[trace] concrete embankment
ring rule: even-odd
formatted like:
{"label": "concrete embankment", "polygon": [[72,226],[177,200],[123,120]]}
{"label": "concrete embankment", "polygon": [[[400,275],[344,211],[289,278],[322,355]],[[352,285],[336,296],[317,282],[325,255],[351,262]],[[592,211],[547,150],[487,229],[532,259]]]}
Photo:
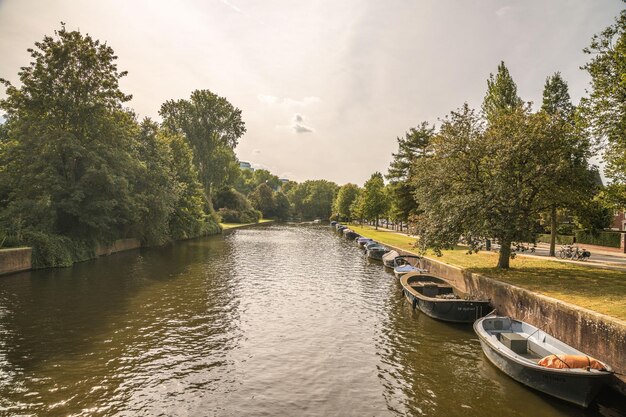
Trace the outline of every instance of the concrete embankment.
{"label": "concrete embankment", "polygon": [[[611,365],[615,372],[612,387],[623,395],[626,395],[626,321],[618,319],[567,303],[506,283],[447,264],[431,258],[424,258],[424,266],[432,273],[447,279],[464,292],[490,300],[499,315],[509,316],[529,323],[543,330],[566,343],[585,353]],[[401,254],[409,253],[398,248],[393,248]]]}
{"label": "concrete embankment", "polygon": [[22,271],[29,270],[32,268],[32,248],[26,247],[24,248],[12,248],[0,250],[0,275],[5,274]]}

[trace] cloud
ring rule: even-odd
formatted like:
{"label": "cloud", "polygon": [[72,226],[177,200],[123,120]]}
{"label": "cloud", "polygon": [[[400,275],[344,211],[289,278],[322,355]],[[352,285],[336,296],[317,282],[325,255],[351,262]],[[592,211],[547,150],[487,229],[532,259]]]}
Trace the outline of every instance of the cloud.
{"label": "cloud", "polygon": [[226,0],[219,0],[219,1],[233,10],[239,13],[241,13],[242,12],[240,8],[231,3],[230,1]]}
{"label": "cloud", "polygon": [[495,13],[498,17],[502,17],[507,14],[512,10],[512,7],[510,6],[506,6],[499,8]]}
{"label": "cloud", "polygon": [[261,150],[257,149],[253,149],[252,153],[256,155],[261,154]]}
{"label": "cloud", "polygon": [[310,133],[314,132],[314,129],[304,124],[304,117],[300,114],[296,113],[293,118],[293,121],[291,127],[294,132],[298,134],[306,133]]}
{"label": "cloud", "polygon": [[288,97],[279,97],[271,95],[263,94],[258,94],[257,97],[260,102],[265,104],[276,105],[280,105],[288,107],[305,107],[309,105],[318,103],[322,101],[319,97],[315,96],[307,96],[300,100],[298,100]]}

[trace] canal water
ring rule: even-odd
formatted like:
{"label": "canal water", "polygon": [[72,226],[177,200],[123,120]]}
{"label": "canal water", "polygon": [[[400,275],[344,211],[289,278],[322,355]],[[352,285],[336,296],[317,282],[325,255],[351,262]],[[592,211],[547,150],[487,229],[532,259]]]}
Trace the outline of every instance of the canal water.
{"label": "canal water", "polygon": [[361,250],[325,226],[273,225],[239,230],[223,236],[192,240],[167,247],[128,252],[75,265],[71,268],[29,272],[0,277],[0,415],[77,416],[119,415],[174,416],[615,416],[626,415],[624,401],[608,391],[586,411],[525,388],[497,370],[485,358],[470,325],[447,325],[413,311],[401,295],[399,283],[380,263],[368,262]]}

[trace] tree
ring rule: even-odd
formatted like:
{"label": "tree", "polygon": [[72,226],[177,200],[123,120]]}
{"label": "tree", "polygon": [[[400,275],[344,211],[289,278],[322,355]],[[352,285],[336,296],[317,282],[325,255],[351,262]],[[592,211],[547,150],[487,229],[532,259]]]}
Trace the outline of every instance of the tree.
{"label": "tree", "polygon": [[291,211],[290,203],[287,196],[282,192],[275,192],[275,215],[279,220],[284,221],[288,219]]}
{"label": "tree", "polygon": [[302,218],[309,219],[321,218],[326,219],[330,218],[332,211],[332,204],[338,187],[335,183],[324,180],[311,180],[291,186],[287,195],[296,215]]}
{"label": "tree", "polygon": [[133,156],[133,142],[138,130],[133,114],[123,110],[123,104],[132,98],[120,90],[118,81],[127,74],[117,70],[113,48],[77,31],[68,31],[63,23],[54,36],[46,36],[29,51],[33,60],[19,71],[21,86],[17,87],[3,79],[7,97],[0,101],[0,108],[6,112],[7,137],[0,151],[0,165],[4,168],[0,182],[6,186],[2,204],[3,226],[17,233],[24,228],[52,234],[61,234],[77,240],[87,240],[105,243],[125,235],[136,218],[137,201],[131,184],[139,164]]}
{"label": "tree", "polygon": [[582,68],[588,71],[591,77],[591,89],[588,97],[584,98],[581,103],[586,117],[596,138],[599,142],[606,141],[607,146],[604,153],[604,159],[607,163],[606,174],[614,180],[614,184],[610,187],[615,199],[622,205],[626,205],[626,138],[626,10],[622,10],[620,14],[616,19],[616,23],[593,37],[590,46],[584,49],[585,53],[592,55],[592,59]]}
{"label": "tree", "polygon": [[[561,176],[556,179],[559,185],[547,197],[553,202],[550,206],[550,255],[555,256],[555,252],[557,229],[557,210],[565,208],[577,209],[585,204],[584,200],[593,196],[592,184],[589,180],[587,158],[589,154],[589,142],[583,129],[577,129],[578,140],[571,142],[571,154],[569,170],[561,170]],[[575,127],[575,109],[571,102],[567,84],[558,71],[546,79],[543,94],[543,101],[541,110],[557,123],[561,122],[568,123]]]}
{"label": "tree", "polygon": [[389,187],[389,194],[391,202],[390,214],[395,220],[399,220],[401,223],[408,222],[410,216],[418,213],[418,206],[414,196],[414,190],[411,179],[415,175],[421,174],[414,171],[415,161],[419,158],[428,157],[428,145],[434,133],[435,128],[429,126],[428,122],[423,122],[416,128],[412,128],[406,133],[404,138],[397,138],[398,144],[398,152],[393,154],[393,158],[388,171],[387,178],[390,182]]}
{"label": "tree", "polygon": [[349,221],[352,219],[351,206],[358,196],[360,191],[358,186],[354,184],[349,183],[340,187],[333,203],[333,213],[337,216],[339,220],[343,219]]}
{"label": "tree", "polygon": [[385,191],[385,187],[382,173],[376,172],[364,183],[363,196],[363,209],[364,215],[367,219],[374,220],[376,229],[377,229],[379,217],[389,209],[389,202],[388,197]]}
{"label": "tree", "polygon": [[262,212],[264,218],[274,217],[276,208],[276,203],[274,197],[274,193],[272,189],[265,183],[260,183],[257,187],[249,196],[249,199],[252,204],[254,208]]}
{"label": "tree", "polygon": [[509,268],[510,242],[534,240],[535,225],[540,213],[549,207],[549,196],[559,184],[556,180],[571,165],[571,146],[577,139],[570,123],[552,119],[544,113],[532,114],[525,107],[508,112],[501,112],[493,116],[487,129],[479,116],[465,104],[460,110],[453,112],[445,119],[440,131],[431,142],[433,157],[418,159],[416,168],[429,173],[428,177],[416,177],[416,196],[423,211],[417,226],[422,249],[432,247],[437,251],[454,246],[462,235],[470,244],[470,250],[476,249],[484,239],[494,237],[499,240],[501,247],[498,262],[498,268]]}
{"label": "tree", "polygon": [[217,95],[208,90],[194,90],[189,100],[169,100],[161,106],[159,113],[163,119],[163,126],[172,131],[184,135],[193,151],[194,162],[198,170],[200,179],[206,191],[208,197],[213,189],[217,189],[224,185],[230,185],[240,173],[238,164],[234,151],[239,139],[246,131],[245,125],[241,117],[241,110],[235,107],[225,98]]}
{"label": "tree", "polygon": [[498,67],[498,71],[496,75],[490,74],[487,84],[487,93],[484,99],[482,109],[488,122],[490,122],[501,113],[513,112],[518,109],[523,105],[523,101],[517,96],[517,87],[508,70],[502,60]]}

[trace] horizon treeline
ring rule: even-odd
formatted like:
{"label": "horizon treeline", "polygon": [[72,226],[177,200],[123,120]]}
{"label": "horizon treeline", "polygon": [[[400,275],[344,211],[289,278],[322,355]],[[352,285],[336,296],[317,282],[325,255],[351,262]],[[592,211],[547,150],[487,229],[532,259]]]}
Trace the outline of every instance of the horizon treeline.
{"label": "horizon treeline", "polygon": [[[333,203],[333,218],[340,220],[357,220],[378,225],[381,218],[401,226],[408,225],[411,233],[418,236],[417,245],[423,251],[429,248],[440,254],[442,249],[454,248],[461,239],[468,245],[470,253],[480,249],[488,240],[496,239],[501,245],[498,267],[508,269],[512,242],[535,242],[538,234],[548,232],[551,236],[550,254],[554,255],[556,232],[571,231],[573,227],[595,232],[609,226],[614,210],[626,207],[626,11],[622,11],[614,24],[592,38],[590,46],[583,50],[592,58],[583,68],[591,77],[590,92],[576,107],[571,101],[567,84],[559,72],[547,76],[540,109],[536,111],[517,94],[517,87],[504,62],[487,78],[487,90],[480,110],[471,109],[466,103],[443,118],[438,126],[423,122],[408,130],[404,137],[397,138],[398,146],[386,176],[388,184],[384,184],[382,173],[375,172],[362,188],[352,184],[342,185]],[[613,181],[607,186],[603,185],[598,170],[588,162],[593,155],[601,155],[607,167],[605,174]]]}

